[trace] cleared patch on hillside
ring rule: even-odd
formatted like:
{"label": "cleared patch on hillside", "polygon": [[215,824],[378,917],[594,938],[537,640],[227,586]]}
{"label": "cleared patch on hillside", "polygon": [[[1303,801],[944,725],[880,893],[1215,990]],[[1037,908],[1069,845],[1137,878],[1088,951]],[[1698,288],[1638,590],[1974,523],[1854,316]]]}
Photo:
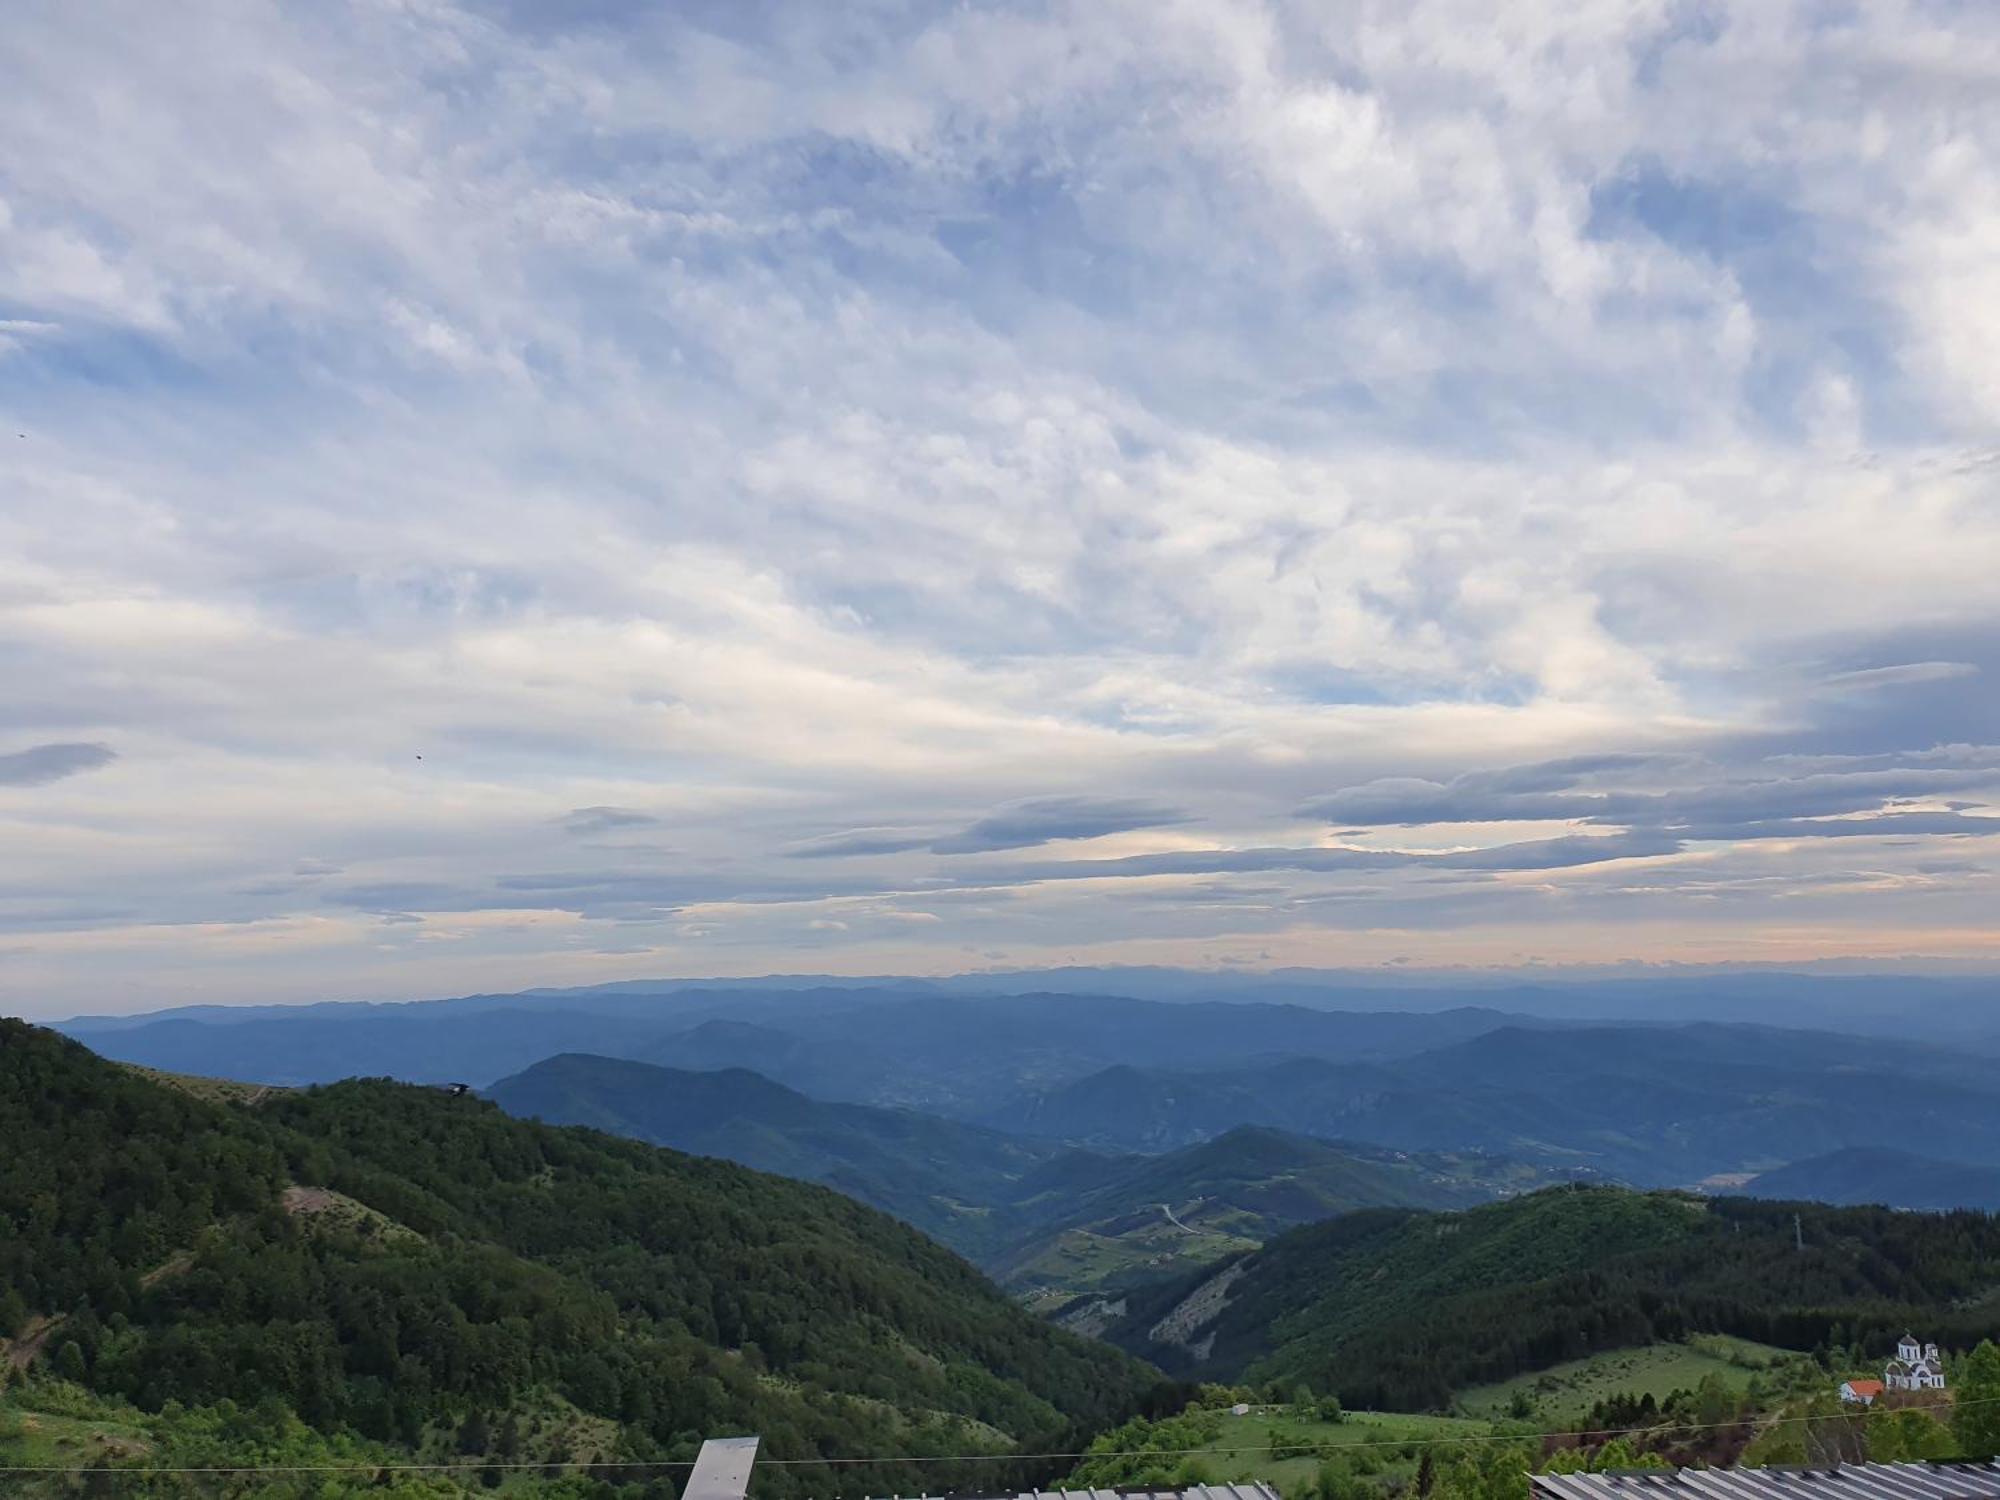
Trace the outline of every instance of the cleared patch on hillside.
{"label": "cleared patch on hillside", "polygon": [[1215,1319],[1227,1307],[1229,1290],[1245,1273],[1249,1261],[1239,1260],[1205,1282],[1155,1324],[1149,1332],[1153,1340],[1186,1348],[1205,1359],[1207,1350],[1196,1343],[1196,1336],[1200,1329]]}
{"label": "cleared patch on hillside", "polygon": [[1508,1414],[1517,1394],[1525,1394],[1536,1418],[1565,1423],[1583,1420],[1595,1403],[1622,1394],[1640,1397],[1650,1394],[1659,1402],[1676,1390],[1694,1390],[1706,1376],[1716,1375],[1730,1391],[1743,1392],[1757,1375],[1768,1373],[1798,1356],[1775,1347],[1720,1335],[1699,1335],[1684,1343],[1665,1343],[1607,1352],[1462,1392],[1458,1405],[1474,1417],[1498,1418]]}
{"label": "cleared patch on hillside", "polygon": [[285,1092],[280,1086],[247,1083],[238,1081],[175,1073],[131,1063],[120,1063],[116,1065],[140,1076],[212,1103],[254,1107],[275,1093]]}
{"label": "cleared patch on hillside", "polygon": [[293,1184],[283,1190],[281,1201],[287,1212],[311,1222],[317,1227],[351,1232],[362,1238],[387,1242],[400,1239],[413,1240],[423,1238],[417,1232],[376,1210],[346,1195],[322,1187]]}

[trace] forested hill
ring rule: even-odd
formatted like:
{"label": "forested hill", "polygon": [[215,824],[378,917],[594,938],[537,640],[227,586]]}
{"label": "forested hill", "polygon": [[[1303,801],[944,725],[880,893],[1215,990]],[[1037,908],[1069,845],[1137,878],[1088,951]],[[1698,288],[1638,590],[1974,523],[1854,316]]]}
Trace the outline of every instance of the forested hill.
{"label": "forested hill", "polygon": [[974,1259],[1001,1246],[1022,1227],[994,1209],[1016,1199],[1022,1179],[1064,1153],[1062,1147],[905,1110],[816,1101],[748,1070],[690,1071],[603,1057],[570,1054],[554,1057],[493,1085],[486,1094],[510,1114],[554,1123],[590,1125],[622,1136],[743,1163],[764,1171],[828,1185],[889,1212]]}
{"label": "forested hill", "polygon": [[1219,1269],[1130,1299],[1110,1337],[1179,1374],[1298,1381],[1355,1405],[1422,1410],[1446,1406],[1455,1392],[1599,1351],[1703,1332],[1728,1333],[1805,1351],[1830,1342],[1883,1349],[1906,1327],[1921,1326],[1949,1346],[1964,1348],[2000,1333],[2000,1221],[1977,1211],[1930,1215],[1591,1188],[1558,1188],[1453,1214],[1371,1209],[1292,1231]]}
{"label": "forested hill", "polygon": [[1260,1242],[1285,1229],[1362,1206],[1462,1207],[1547,1181],[1544,1171],[1474,1154],[1406,1153],[1247,1128],[1161,1156],[1106,1156],[902,1109],[816,1101],[748,1070],[689,1071],[602,1057],[563,1054],[494,1084],[487,1094],[511,1114],[562,1124],[577,1124],[831,1186],[907,1221],[981,1265],[1009,1288],[1055,1299],[1162,1278]]}
{"label": "forested hill", "polygon": [[[586,1131],[513,1120],[480,1099],[379,1082],[353,1082],[238,1106],[209,1102],[111,1064],[47,1031],[0,1020],[0,1335],[38,1341],[53,1314],[39,1363],[148,1408],[280,1397],[314,1427],[412,1447],[443,1427],[497,1436],[530,1400],[569,1402],[621,1458],[684,1459],[702,1434],[759,1431],[772,1458],[1057,1449],[1131,1410],[1156,1376],[1119,1352],[1064,1335],[1021,1312],[968,1265],[891,1218],[829,1191]],[[829,1495],[906,1489],[905,1472],[859,1467],[773,1469],[777,1491]],[[1007,1466],[988,1463],[959,1475],[927,1469],[929,1483],[992,1482]]]}

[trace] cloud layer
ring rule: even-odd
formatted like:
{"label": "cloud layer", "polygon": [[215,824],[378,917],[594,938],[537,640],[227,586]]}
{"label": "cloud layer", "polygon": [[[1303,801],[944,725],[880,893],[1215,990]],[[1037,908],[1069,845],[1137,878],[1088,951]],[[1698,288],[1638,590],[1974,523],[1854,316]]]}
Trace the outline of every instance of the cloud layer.
{"label": "cloud layer", "polygon": [[955,968],[1075,960],[1348,963],[1932,955],[1990,960],[2000,751],[2000,15],[1975,3],[1523,5],[1211,3],[558,6],[515,0],[315,10],[197,3],[92,14],[33,0],[0,55],[0,648],[0,1004],[40,1014],[187,999],[407,993],[661,973]]}

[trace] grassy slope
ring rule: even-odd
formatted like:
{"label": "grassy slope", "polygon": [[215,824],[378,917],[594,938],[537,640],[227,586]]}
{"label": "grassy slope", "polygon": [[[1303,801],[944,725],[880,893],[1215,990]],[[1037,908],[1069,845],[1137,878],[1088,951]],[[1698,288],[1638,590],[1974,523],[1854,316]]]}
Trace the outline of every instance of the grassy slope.
{"label": "grassy slope", "polygon": [[[1261,1480],[1274,1484],[1287,1498],[1310,1495],[1321,1463],[1335,1456],[1379,1465],[1380,1475],[1394,1478],[1413,1479],[1419,1459],[1403,1452],[1400,1445],[1414,1441],[1483,1436],[1493,1430],[1490,1421],[1445,1416],[1366,1412],[1349,1412],[1340,1423],[1293,1419],[1281,1409],[1256,1409],[1243,1418],[1226,1418],[1220,1435],[1204,1448],[1203,1466],[1221,1483]],[[1231,1451],[1271,1447],[1276,1433],[1327,1450],[1303,1457],[1275,1458],[1268,1452]]]}
{"label": "grassy slope", "polygon": [[1583,1420],[1595,1403],[1618,1394],[1651,1395],[1661,1401],[1674,1390],[1693,1390],[1706,1375],[1717,1375],[1731,1390],[1744,1391],[1758,1372],[1790,1354],[1768,1345],[1717,1335],[1700,1335],[1684,1343],[1668,1343],[1610,1351],[1504,1381],[1467,1389],[1460,1395],[1459,1404],[1470,1416],[1493,1419],[1505,1416],[1517,1391],[1527,1393],[1538,1419],[1562,1424]]}

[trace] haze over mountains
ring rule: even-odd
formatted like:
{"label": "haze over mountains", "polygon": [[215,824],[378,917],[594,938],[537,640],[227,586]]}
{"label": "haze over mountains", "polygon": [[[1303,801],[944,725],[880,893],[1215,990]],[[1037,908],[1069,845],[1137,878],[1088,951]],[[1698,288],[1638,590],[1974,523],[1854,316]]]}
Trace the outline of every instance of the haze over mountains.
{"label": "haze over mountains", "polygon": [[1073,1293],[1164,1275],[1258,1244],[1284,1229],[1364,1206],[1461,1207],[1546,1184],[1552,1174],[1485,1156],[1407,1153],[1327,1142],[1247,1126],[1165,1155],[1109,1155],[898,1109],[818,1102],[745,1069],[691,1072],[608,1058],[564,1054],[497,1083],[488,1092],[507,1112],[556,1124],[585,1125],[834,1187],[898,1216],[970,1258],[1015,1289]]}
{"label": "haze over mountains", "polygon": [[[1093,1161],[1184,1150],[1246,1126],[1393,1151],[1472,1154],[1517,1162],[1523,1183],[1583,1175],[1655,1186],[1752,1175],[1839,1151],[1899,1151],[2000,1168],[2000,1036],[1990,980],[1769,975],[1550,985],[1352,988],[1309,974],[1214,976],[1162,970],[1080,972],[836,983],[802,977],[755,982],[650,982],[390,1005],[184,1009],[155,1016],[78,1018],[62,1027],[109,1056],[171,1070],[292,1086],[363,1074],[488,1087],[511,1078],[512,1107],[716,1154],[843,1187],[984,1258],[1062,1219],[1025,1206],[1022,1185],[1073,1147],[1071,1196],[1101,1187]],[[1872,1036],[1767,1024],[1801,1015],[1813,992]],[[1076,992],[1077,985],[1116,981],[1153,997]],[[1022,976],[1054,986],[1024,994],[994,990]],[[670,1070],[656,1075],[614,1069],[617,1060]],[[1230,998],[1199,999],[1204,984]]]}

